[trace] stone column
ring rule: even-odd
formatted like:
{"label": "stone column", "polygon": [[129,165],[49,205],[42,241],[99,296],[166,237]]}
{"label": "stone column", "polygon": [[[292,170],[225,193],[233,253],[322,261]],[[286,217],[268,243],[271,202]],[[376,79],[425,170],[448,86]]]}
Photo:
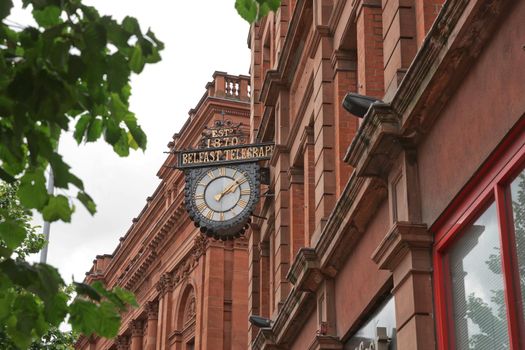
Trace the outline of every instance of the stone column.
{"label": "stone column", "polygon": [[159,293],[159,313],[157,327],[157,349],[163,350],[167,348],[169,333],[171,331],[172,309],[172,295],[174,283],[170,273],[165,273],[161,275],[156,287],[156,288]]}
{"label": "stone column", "polygon": [[156,350],[157,325],[158,319],[158,301],[154,300],[149,302],[146,304],[147,320],[146,344],[146,350]]}
{"label": "stone column", "polygon": [[131,349],[129,350],[142,350],[143,338],[143,324],[142,320],[132,320],[131,325]]}

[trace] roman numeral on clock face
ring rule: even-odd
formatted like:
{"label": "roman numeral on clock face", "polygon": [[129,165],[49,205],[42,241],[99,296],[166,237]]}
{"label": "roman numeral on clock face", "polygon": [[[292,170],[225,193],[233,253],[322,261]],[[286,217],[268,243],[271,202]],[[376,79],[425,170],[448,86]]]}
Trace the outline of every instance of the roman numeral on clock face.
{"label": "roman numeral on clock face", "polygon": [[215,212],[211,210],[210,209],[206,215],[206,218],[210,220],[212,220]]}
{"label": "roman numeral on clock face", "polygon": [[241,208],[245,208],[247,204],[247,202],[242,199],[241,198],[238,202],[238,204]]}
{"label": "roman numeral on clock face", "polygon": [[209,171],[207,174],[210,179],[213,179],[217,176],[212,172],[214,171]]}
{"label": "roman numeral on clock face", "polygon": [[201,212],[206,208],[206,203],[204,202],[202,202],[197,205],[197,209]]}
{"label": "roman numeral on clock face", "polygon": [[243,177],[239,179],[236,179],[236,182],[240,185],[246,182],[248,180],[244,177]]}
{"label": "roman numeral on clock face", "polygon": [[240,193],[242,195],[250,195],[251,192],[250,189],[242,189]]}
{"label": "roman numeral on clock face", "polygon": [[219,168],[219,175],[221,176],[225,176],[226,174],[226,168],[222,167],[223,168]]}

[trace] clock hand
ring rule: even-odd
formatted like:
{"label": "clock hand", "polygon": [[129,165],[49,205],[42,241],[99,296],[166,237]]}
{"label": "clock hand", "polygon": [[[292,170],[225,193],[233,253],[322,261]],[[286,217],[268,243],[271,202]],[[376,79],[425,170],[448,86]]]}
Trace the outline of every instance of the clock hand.
{"label": "clock hand", "polygon": [[238,181],[236,180],[230,184],[226,189],[219,193],[214,196],[214,198],[216,201],[220,201],[224,195],[232,192],[232,188],[236,185],[235,189],[240,185],[236,182]]}

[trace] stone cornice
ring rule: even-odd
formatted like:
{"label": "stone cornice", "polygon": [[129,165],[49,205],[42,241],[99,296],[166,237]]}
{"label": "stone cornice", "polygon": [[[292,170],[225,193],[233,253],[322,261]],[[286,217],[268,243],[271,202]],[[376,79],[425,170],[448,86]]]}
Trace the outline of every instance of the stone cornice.
{"label": "stone cornice", "polygon": [[401,150],[398,136],[400,132],[399,117],[388,104],[376,102],[371,106],[355,136],[344,158],[344,160],[353,166],[358,176],[383,176],[388,173],[391,165],[397,155]]}
{"label": "stone cornice", "polygon": [[405,222],[396,222],[388,234],[384,238],[371,257],[374,262],[382,269],[392,270],[410,249],[416,249],[420,248],[429,249],[433,243],[433,236],[428,230],[426,225],[422,224],[416,224]]}
{"label": "stone cornice", "polygon": [[427,133],[445,105],[453,94],[471,67],[473,62],[495,31],[495,27],[505,12],[505,7],[513,2],[508,0],[477,1],[469,0],[445,1],[442,9],[402,81],[391,101],[392,108],[402,117],[401,130],[403,135],[412,137],[419,141]]}
{"label": "stone cornice", "polygon": [[301,248],[299,251],[290,268],[287,275],[287,279],[292,283],[297,290],[315,292],[323,278],[321,275],[320,268],[315,249],[311,248]]}

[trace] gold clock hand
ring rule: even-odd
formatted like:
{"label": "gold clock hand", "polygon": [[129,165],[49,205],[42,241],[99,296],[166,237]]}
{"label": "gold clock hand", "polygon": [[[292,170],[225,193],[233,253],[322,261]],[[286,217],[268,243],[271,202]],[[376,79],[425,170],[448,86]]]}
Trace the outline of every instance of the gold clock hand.
{"label": "gold clock hand", "polygon": [[216,201],[220,201],[225,194],[230,193],[233,186],[237,184],[238,187],[237,179],[234,182],[229,185],[226,189],[214,196],[214,198]]}

